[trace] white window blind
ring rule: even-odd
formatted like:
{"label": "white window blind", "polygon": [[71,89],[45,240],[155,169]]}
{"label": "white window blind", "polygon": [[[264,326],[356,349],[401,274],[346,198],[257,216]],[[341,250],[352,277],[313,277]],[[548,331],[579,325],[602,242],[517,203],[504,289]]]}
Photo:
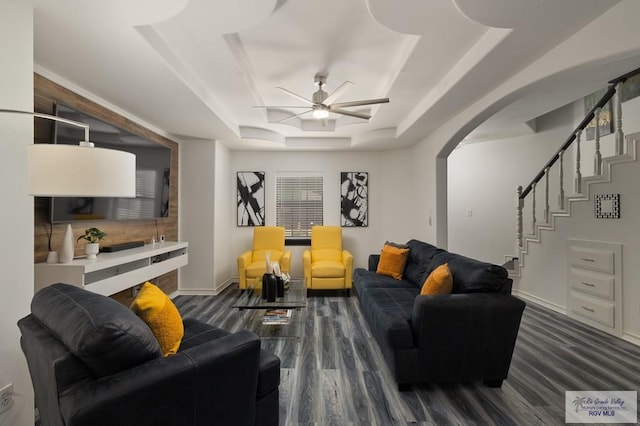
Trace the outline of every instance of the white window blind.
{"label": "white window blind", "polygon": [[311,226],[323,224],[323,176],[303,175],[299,176],[291,175],[276,175],[276,225],[285,227],[285,237],[307,238],[311,237]]}
{"label": "white window blind", "polygon": [[155,211],[155,200],[157,189],[157,171],[152,169],[147,170],[136,170],[136,198],[117,198],[113,207],[113,217],[116,219],[128,219],[153,218]]}

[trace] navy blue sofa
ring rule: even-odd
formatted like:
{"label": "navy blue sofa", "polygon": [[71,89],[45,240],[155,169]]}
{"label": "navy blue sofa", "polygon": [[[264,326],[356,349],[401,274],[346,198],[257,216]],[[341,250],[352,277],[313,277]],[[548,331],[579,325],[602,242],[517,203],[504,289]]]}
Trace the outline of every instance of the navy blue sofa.
{"label": "navy blue sofa", "polygon": [[[525,303],[511,294],[512,281],[504,268],[449,252],[419,240],[411,240],[406,244],[410,249],[402,280],[398,280],[375,273],[380,255],[370,255],[368,271],[360,267],[354,271],[353,284],[364,316],[400,389],[404,390],[416,383],[482,381],[492,387],[500,387],[507,376]],[[431,272],[442,263],[448,263],[453,280],[452,294],[432,296],[419,295],[422,285]]]}
{"label": "navy blue sofa", "polygon": [[21,346],[27,360],[42,425],[69,426],[130,426],[163,425],[191,426],[234,425],[279,425],[279,411],[280,359],[272,352],[262,349],[259,338],[249,331],[229,332],[192,318],[184,318],[184,336],[177,354],[167,357],[163,356],[157,341],[149,327],[128,308],[110,298],[66,284],[55,284],[36,292],[31,304],[31,313],[17,322],[21,332]]}

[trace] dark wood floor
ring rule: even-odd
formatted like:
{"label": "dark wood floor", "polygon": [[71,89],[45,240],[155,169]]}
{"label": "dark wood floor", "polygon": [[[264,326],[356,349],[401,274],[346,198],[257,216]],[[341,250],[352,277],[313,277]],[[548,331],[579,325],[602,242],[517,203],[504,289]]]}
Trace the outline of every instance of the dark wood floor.
{"label": "dark wood floor", "polygon": [[289,326],[261,326],[261,318],[265,311],[239,310],[230,308],[241,293],[236,287],[230,287],[218,296],[178,296],[174,301],[184,317],[194,317],[231,331],[249,329],[263,336],[263,346],[271,349],[280,356],[282,363],[280,393],[280,422],[284,425],[312,424],[323,425],[389,425],[413,423],[435,425],[564,425],[565,390],[638,390],[640,386],[640,348],[531,303],[525,309],[509,376],[500,389],[489,388],[481,383],[415,385],[410,391],[399,392],[361,314],[357,298],[338,295],[309,297],[307,308],[294,313],[295,319]]}

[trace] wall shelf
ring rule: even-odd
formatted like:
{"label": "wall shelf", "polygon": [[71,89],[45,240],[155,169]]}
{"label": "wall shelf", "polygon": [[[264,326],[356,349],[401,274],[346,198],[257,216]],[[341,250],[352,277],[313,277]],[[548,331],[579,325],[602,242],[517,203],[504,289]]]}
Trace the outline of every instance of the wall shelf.
{"label": "wall shelf", "polygon": [[34,265],[35,292],[53,283],[65,283],[84,288],[93,292],[109,296],[184,266],[188,264],[188,242],[162,242],[111,253],[100,253],[95,260],[80,258],[65,264],[38,263]]}

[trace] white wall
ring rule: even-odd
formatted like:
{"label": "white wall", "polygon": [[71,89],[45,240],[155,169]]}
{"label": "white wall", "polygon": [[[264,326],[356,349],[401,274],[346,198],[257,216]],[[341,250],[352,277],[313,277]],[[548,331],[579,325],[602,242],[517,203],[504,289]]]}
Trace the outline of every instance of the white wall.
{"label": "white wall", "polygon": [[[405,242],[416,236],[417,225],[413,218],[412,191],[416,188],[412,172],[411,151],[406,149],[390,152],[250,152],[236,151],[231,153],[231,174],[233,178],[228,190],[228,204],[231,217],[231,231],[230,246],[234,258],[251,247],[253,231],[251,227],[236,227],[236,198],[235,175],[236,171],[264,171],[266,188],[265,203],[266,225],[275,225],[275,177],[277,172],[308,171],[322,172],[324,179],[324,225],[340,225],[340,171],[360,171],[369,173],[369,226],[361,228],[343,228],[343,246],[354,254],[354,267],[366,267],[369,254],[379,251],[386,240]],[[302,253],[305,247],[292,247],[292,276],[302,276]]]}
{"label": "white wall", "polygon": [[[449,250],[472,257],[499,264],[504,263],[504,255],[515,255],[515,197],[517,185],[526,186],[541,169],[574,129],[574,105],[569,105],[537,119],[537,133],[529,135],[509,138],[488,142],[464,144],[452,152],[448,158],[448,226]],[[538,204],[542,202],[543,186],[537,188]],[[566,168],[565,177],[567,184],[571,185],[572,180]],[[542,218],[542,208],[536,208],[538,219]],[[554,203],[557,197],[549,196]],[[568,157],[565,165],[571,161]]]}
{"label": "white wall", "polygon": [[231,171],[230,166],[231,161],[230,154],[230,150],[217,140],[215,150],[215,171],[214,218],[215,222],[214,229],[214,256],[209,261],[214,264],[214,279],[216,291],[231,282],[231,278],[237,275],[237,263],[236,258],[239,253],[233,252],[230,249],[231,234],[235,224],[235,212],[228,206],[234,203],[235,198],[229,198],[229,192],[228,188],[235,184],[235,173]]}
{"label": "white wall", "polygon": [[[528,91],[534,89],[539,82],[572,71],[578,79],[581,67],[624,68],[623,73],[637,67],[640,50],[640,28],[634,22],[640,11],[640,1],[623,0],[583,29],[453,117],[414,146],[414,167],[423,187],[415,201],[416,210],[437,207],[436,229],[427,233],[426,240],[435,238],[440,247],[448,239],[448,230],[462,228],[453,238],[451,250],[474,254],[480,253],[479,257],[497,261],[503,254],[509,254],[514,236],[505,239],[495,236],[472,243],[477,233],[488,227],[503,226],[497,222],[507,221],[509,228],[515,229],[515,217],[508,219],[508,214],[498,213],[499,219],[485,213],[489,203],[486,199],[475,197],[470,209],[466,199],[452,200],[450,205],[456,210],[450,218],[446,210],[449,205],[447,198],[456,197],[447,187],[449,174],[442,172],[444,167],[441,158],[449,156],[460,141],[481,123]],[[542,245],[533,248],[526,267],[528,276],[515,286],[561,310],[566,306],[566,288],[559,279],[564,280],[564,243],[552,242],[550,246]],[[580,230],[568,229],[554,235],[564,240],[570,235],[609,240],[616,239],[625,244],[623,265],[636,263],[638,253],[631,238],[637,238],[636,233],[629,233],[633,225],[621,220],[607,226],[596,226],[590,221],[582,222]],[[624,333],[640,343],[640,328],[638,317],[640,309],[635,282],[636,271],[623,266],[624,292]],[[473,232],[460,214],[474,209],[489,222],[476,222]],[[625,186],[618,191],[626,202],[634,200],[629,187]],[[513,211],[514,199],[510,195],[495,200],[496,205],[506,205],[510,197],[512,206],[506,211]],[[479,193],[492,200],[493,188],[483,188]],[[523,184],[519,179],[503,191],[511,192],[517,183],[526,186],[526,177]],[[486,168],[482,173],[489,173],[494,184],[502,182]],[[630,178],[622,185],[631,185],[638,178]],[[585,218],[593,214],[589,205],[584,214]],[[623,209],[634,215],[633,204]],[[635,130],[625,123],[624,130],[629,133]],[[465,233],[470,236],[466,243],[462,241]],[[543,257],[536,257],[536,250],[544,253]],[[454,220],[454,224],[449,226],[446,219]],[[627,116],[624,123],[634,122]],[[501,149],[487,145],[496,152]],[[585,159],[582,164],[590,164],[590,160]],[[589,152],[583,154],[583,158],[588,158]],[[526,162],[521,167],[529,167]]]}
{"label": "white wall", "polygon": [[[539,118],[536,134],[487,142],[462,145],[449,156],[449,250],[501,264],[504,254],[514,254],[515,220],[514,187],[519,184],[525,187],[585,116],[582,99]],[[515,288],[523,294],[563,312],[567,305],[566,266],[566,239],[574,238],[623,243],[623,330],[626,335],[640,340],[640,288],[638,284],[640,265],[636,260],[640,252],[640,225],[636,219],[640,214],[640,194],[637,189],[637,183],[640,179],[640,161],[613,166],[613,183],[591,186],[591,194],[606,193],[620,193],[622,216],[619,220],[594,219],[592,200],[573,204],[571,208],[571,218],[556,218],[556,231],[542,231],[542,244],[530,243],[522,278],[515,281]],[[622,104],[623,126],[627,134],[640,131],[640,96]],[[593,174],[594,142],[582,139],[582,168],[584,177]],[[572,151],[565,159],[565,188],[567,196],[573,193],[574,155]],[[604,157],[614,154],[614,138],[612,134],[603,137],[601,143]],[[537,193],[537,218],[541,223],[544,198],[544,185],[540,184]],[[525,208],[525,233],[530,232],[531,197],[527,196]],[[550,198],[551,209],[555,208],[557,190],[552,190]],[[555,189],[558,181],[554,178],[549,185]],[[470,210],[474,211],[471,217],[466,214]],[[555,177],[557,167],[551,170]]]}
{"label": "white wall", "polygon": [[[27,196],[27,146],[33,143],[33,117],[0,114],[0,192],[3,200],[0,212],[0,234],[4,240],[0,250],[0,268],[3,277],[0,281],[0,342],[0,387],[13,382],[15,394],[15,406],[0,417],[0,425],[34,425],[33,391],[25,359],[19,344],[20,334],[15,322],[29,313],[29,306],[33,293],[33,210],[33,197]],[[33,111],[33,12],[29,2],[18,0],[5,0],[0,3],[0,56],[2,63],[0,70],[0,108]]]}
{"label": "white wall", "polygon": [[[431,231],[426,239],[436,239],[438,244],[442,246],[446,245],[447,235],[446,211],[447,187],[447,173],[438,173],[433,180],[435,170],[442,171],[442,163],[438,163],[437,156],[446,158],[462,139],[481,123],[528,91],[533,90],[539,82],[553,78],[564,73],[577,71],[578,79],[580,67],[619,66],[631,71],[640,53],[640,28],[635,22],[636,16],[640,15],[640,2],[633,0],[623,0],[578,32],[505,82],[453,117],[414,146],[416,170],[416,175],[421,173],[425,178],[421,182],[424,186],[419,194],[420,198],[415,200],[416,206],[425,209],[437,206],[438,212],[437,229]],[[417,167],[424,168],[420,172]]]}
{"label": "white wall", "polygon": [[214,267],[216,232],[215,231],[215,199],[214,195],[216,178],[216,141],[196,140],[181,142],[179,146],[180,172],[180,211],[179,215],[180,229],[180,240],[188,242],[189,264],[180,269],[179,292],[184,293],[215,293],[216,285]]}
{"label": "white wall", "polygon": [[640,214],[640,194],[636,185],[640,180],[640,163],[635,162],[616,165],[613,173],[614,179],[612,183],[591,185],[591,194],[620,193],[621,219],[594,219],[593,197],[588,201],[572,204],[571,217],[556,219],[556,231],[543,233],[541,244],[530,244],[529,254],[525,257],[525,266],[522,277],[516,283],[517,290],[542,301],[562,311],[566,309],[567,302],[566,283],[567,270],[566,247],[568,238],[574,238],[618,243],[622,243],[622,295],[615,295],[623,300],[623,334],[637,343],[640,341],[640,264],[637,260],[640,254],[640,225],[638,221]]}
{"label": "white wall", "polygon": [[411,154],[412,176],[411,180],[412,190],[412,194],[411,207],[413,211],[413,238],[433,244],[438,245],[444,248],[446,244],[439,240],[436,232],[438,220],[446,222],[446,217],[439,216],[436,199],[436,157],[441,148],[440,145],[429,143],[423,143],[411,148]]}

